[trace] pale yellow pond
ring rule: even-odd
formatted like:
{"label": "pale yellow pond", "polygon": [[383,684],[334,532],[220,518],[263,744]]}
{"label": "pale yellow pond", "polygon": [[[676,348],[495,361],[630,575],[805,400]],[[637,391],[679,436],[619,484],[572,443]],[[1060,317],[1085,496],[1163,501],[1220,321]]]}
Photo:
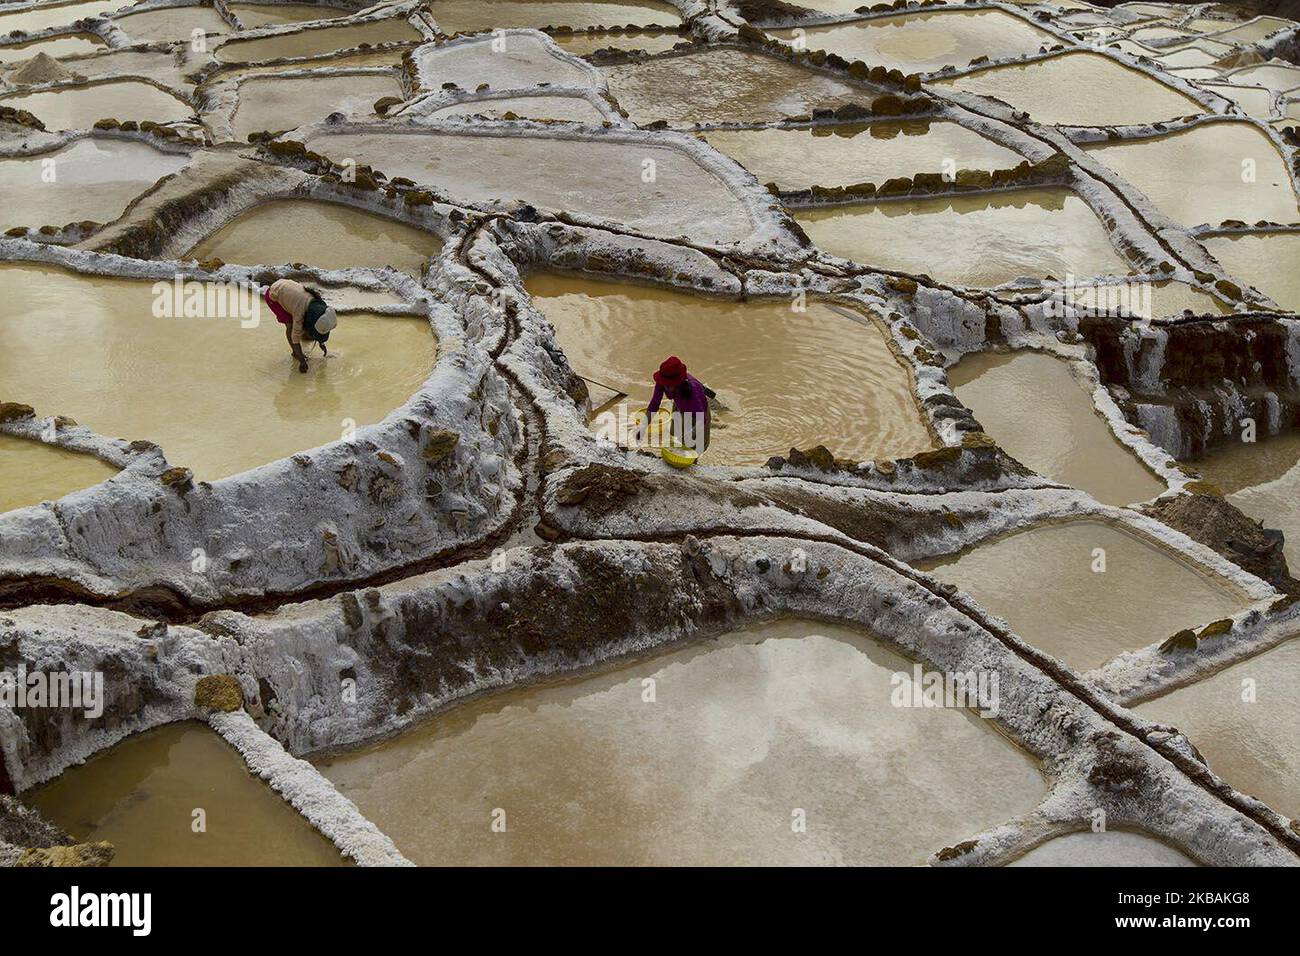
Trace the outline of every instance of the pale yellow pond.
{"label": "pale yellow pond", "polygon": [[1269,296],[1281,307],[1293,311],[1300,311],[1300,237],[1300,232],[1275,232],[1271,233],[1209,237],[1203,241],[1207,249],[1225,268],[1231,275]]}
{"label": "pale yellow pond", "polygon": [[137,81],[118,81],[10,96],[0,99],[0,105],[29,111],[42,120],[47,130],[90,130],[96,121],[105,118],[164,123],[192,118],[195,110],[191,105],[149,84]]}
{"label": "pale yellow pond", "polygon": [[67,494],[96,485],[117,473],[117,469],[92,455],[77,453],[35,440],[0,434],[0,513],[18,508],[56,500]]}

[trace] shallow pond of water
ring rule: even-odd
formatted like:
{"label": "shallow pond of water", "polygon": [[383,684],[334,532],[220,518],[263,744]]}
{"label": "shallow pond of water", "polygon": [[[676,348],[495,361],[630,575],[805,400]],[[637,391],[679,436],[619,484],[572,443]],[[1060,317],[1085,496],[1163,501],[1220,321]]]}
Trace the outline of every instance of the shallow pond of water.
{"label": "shallow pond of water", "polygon": [[92,85],[8,96],[0,100],[1,105],[29,111],[38,117],[49,131],[91,129],[96,121],[103,118],[140,121],[149,120],[161,123],[187,119],[194,117],[194,108],[187,103],[147,83],[136,81],[117,81]]}
{"label": "shallow pond of water", "polygon": [[1254,222],[1262,219],[1284,223],[1298,221],[1297,200],[1281,155],[1267,135],[1248,122],[1218,122],[1195,126],[1176,133],[1143,140],[1088,148],[1094,157],[1134,185],[1169,217],[1187,226],[1233,219]]}
{"label": "shallow pond of water", "polygon": [[1215,27],[1210,27],[1204,31],[1217,40],[1238,45],[1253,44],[1278,31],[1296,26],[1293,21],[1272,17],[1261,17],[1236,27],[1229,23],[1223,23],[1228,29],[1216,33]]}
{"label": "shallow pond of water", "polygon": [[380,268],[388,266],[418,277],[422,264],[442,248],[440,238],[400,222],[346,206],[302,200],[278,200],[255,206],[230,221],[187,253],[185,257],[203,260],[215,257],[224,261],[248,265],[273,265],[301,263],[323,269],[357,267]]}
{"label": "shallow pond of water", "polygon": [[1267,295],[1281,307],[1293,311],[1300,311],[1300,269],[1296,268],[1300,260],[1300,232],[1219,236],[1202,240],[1207,249],[1233,276]]}
{"label": "shallow pond of water", "polygon": [[996,97],[1023,111],[1039,123],[1086,126],[1145,124],[1206,112],[1196,101],[1142,72],[1122,65],[1103,55],[1086,52],[1071,52],[1022,65],[1005,65],[978,71],[965,76],[933,81],[967,92]]}
{"label": "shallow pond of water", "polygon": [[512,34],[500,37],[484,36],[424,49],[421,54],[422,68],[443,83],[454,83],[463,90],[475,91],[485,84],[492,90],[521,90],[540,85],[555,87],[590,87],[592,83],[592,67],[560,54],[538,33]]}
{"label": "shallow pond of water", "polygon": [[238,18],[245,28],[250,30],[262,27],[329,19],[349,16],[353,11],[328,7],[314,4],[297,4],[293,3],[267,4],[232,3],[227,6]]}
{"label": "shallow pond of water", "polygon": [[471,101],[447,107],[434,111],[427,115],[440,119],[449,117],[479,115],[495,118],[503,118],[508,112],[519,118],[564,120],[599,126],[606,117],[585,97],[545,96],[508,97]]}
{"label": "shallow pond of water", "polygon": [[1274,116],[1272,91],[1262,87],[1254,87],[1223,83],[1203,82],[1202,88],[1226,98],[1237,104],[1247,115],[1264,119]]}
{"label": "shallow pond of water", "polygon": [[642,50],[651,54],[663,52],[688,39],[677,33],[584,33],[557,34],[551,38],[566,52],[579,56],[585,56],[601,49],[610,48],[621,50]]}
{"label": "shallow pond of water", "polygon": [[569,2],[562,0],[431,0],[430,9],[440,31],[447,34],[477,32],[503,28],[561,26],[579,28],[633,25],[642,26],[676,26],[682,22],[679,11],[669,3],[646,0],[614,2],[610,0],[588,0]]}
{"label": "shallow pond of water", "polygon": [[189,162],[188,155],[164,153],[140,142],[108,139],[81,139],[59,150],[25,158],[0,158],[0,192],[5,198],[0,227],[58,225],[87,220],[108,223],[120,216],[130,201],[145,191],[162,177],[175,172]]}
{"label": "shallow pond of water", "polygon": [[114,19],[115,25],[128,35],[132,43],[191,41],[195,30],[201,30],[207,35],[223,35],[235,31],[216,10],[210,7],[190,5],[141,12]]}
{"label": "shallow pond of water", "polygon": [[[30,804],[81,842],[107,840],[115,846],[114,866],[338,866],[346,864],[340,852],[267,784],[250,774],[238,752],[205,726],[185,721],[141,733],[73,768],[30,795]],[[195,832],[195,811],[202,810],[205,832]]]}
{"label": "shallow pond of water", "polygon": [[360,120],[375,118],[372,105],[382,97],[403,95],[395,74],[322,75],[298,77],[251,77],[239,85],[239,102],[232,121],[233,137],[244,143],[251,132],[291,129],[321,121],[336,111]]}
{"label": "shallow pond of water", "polygon": [[848,60],[862,60],[870,66],[881,65],[908,73],[934,71],[946,65],[963,67],[979,56],[999,59],[1037,53],[1042,45],[1058,42],[1056,38],[1017,16],[1000,10],[915,13],[832,25],[770,30],[771,35],[786,42],[802,41],[804,48],[838,54]]}
{"label": "shallow pond of water", "polygon": [[958,398],[973,411],[987,433],[1017,460],[1050,479],[1088,492],[1105,503],[1121,505],[1148,500],[1166,491],[1166,485],[1145,468],[1131,451],[1116,439],[1104,419],[1096,413],[1090,395],[1076,383],[1065,361],[1037,351],[1012,353],[978,353],[964,356],[947,374]]}
{"label": "shallow pond of water", "polygon": [[42,6],[18,12],[0,12],[0,35],[6,35],[16,30],[32,33],[59,26],[69,25],[78,20],[129,7],[134,0],[92,0],[92,2],[84,2]]}
{"label": "shallow pond of water", "polygon": [[[173,305],[170,281],[155,288],[151,282],[81,276],[51,268],[4,264],[0,276],[9,292],[6,323],[0,324],[0,377],[8,394],[37,408],[40,414],[63,414],[107,436],[158,441],[173,465],[190,467],[201,480],[223,477],[341,438],[350,420],[360,425],[378,422],[418,390],[433,367],[436,345],[427,322],[419,318],[343,315],[331,339],[328,360],[312,348],[309,374],[296,371],[282,329],[268,309],[260,309],[258,326],[244,329],[240,318],[168,317],[163,308]],[[236,301],[226,309],[238,317]]]}
{"label": "shallow pond of water", "polygon": [[994,286],[1022,277],[1124,275],[1129,269],[1112,246],[1107,232],[1085,201],[1061,189],[1030,189],[983,195],[901,200],[793,210],[794,217],[818,246],[829,253],[879,268],[929,275],[942,282],[981,287]]}
{"label": "shallow pond of water", "polygon": [[821,303],[809,302],[804,313],[793,312],[789,302],[733,302],[638,285],[602,282],[557,275],[533,274],[525,284],[535,304],[556,329],[558,339],[576,372],[627,394],[630,410],[644,409],[653,389],[652,374],[671,353],[680,357],[696,377],[717,392],[710,446],[703,461],[718,464],[763,464],[770,456],[823,443],[838,455],[859,460],[902,457],[934,446],[915,402],[907,372],[895,358],[879,329]]}
{"label": "shallow pond of water", "polygon": [[223,62],[253,62],[270,59],[314,57],[334,51],[359,47],[362,43],[375,44],[423,39],[423,35],[405,19],[393,18],[360,24],[331,26],[262,38],[228,41],[216,50],[216,58]]}
{"label": "shallow pond of water", "polygon": [[661,118],[673,124],[721,122],[774,122],[790,116],[809,115],[814,108],[831,107],[870,100],[870,93],[853,88],[829,76],[822,75],[769,56],[743,51],[726,49],[603,68],[611,92],[636,125],[646,125]]}
{"label": "shallow pond of water", "polygon": [[[1044,792],[1044,781],[1031,760],[970,711],[891,706],[892,675],[911,674],[911,662],[854,630],[822,624],[786,621],[752,626],[717,639],[556,684],[510,691],[459,707],[383,745],[320,762],[320,769],[416,863],[446,865],[807,864],[916,865],[934,850],[1032,809]],[[493,832],[493,813],[504,814],[505,832]],[[791,826],[798,810],[807,821],[805,833]],[[644,700],[646,679],[654,681],[654,703]]]}
{"label": "shallow pond of water", "polygon": [[38,441],[0,434],[0,513],[60,498],[67,494],[93,486],[115,475],[118,469],[91,455],[77,453]]}
{"label": "shallow pond of water", "polygon": [[1293,638],[1279,647],[1236,664],[1199,681],[1133,708],[1140,717],[1174,726],[1188,736],[1214,772],[1236,788],[1258,798],[1282,814],[1293,818],[1300,817],[1300,792],[1295,785],[1300,776],[1300,700],[1295,691],[1300,679],[1300,641]]}
{"label": "shallow pond of water", "polygon": [[1032,528],[977,547],[962,554],[924,565],[937,578],[964,590],[988,610],[1006,620],[1018,636],[1082,673],[1124,653],[1164,640],[1178,631],[1232,615],[1248,606],[1248,600],[1225,583],[1195,569],[1172,554],[1129,533],[1099,522],[1080,521]]}
{"label": "shallow pond of water", "polygon": [[1056,867],[1060,866],[1107,867],[1193,867],[1199,865],[1184,853],[1148,835],[1133,832],[1110,830],[1099,832],[1080,832],[1054,838],[1034,848],[1008,865],[1015,867]]}
{"label": "shallow pond of water", "polygon": [[1228,78],[1234,83],[1241,83],[1264,86],[1276,92],[1281,93],[1300,88],[1300,67],[1282,63],[1271,62],[1234,71]]}
{"label": "shallow pond of water", "polygon": [[86,34],[56,37],[27,44],[0,47],[0,64],[6,64],[23,62],[41,53],[57,58],[92,53],[103,50],[107,44],[95,35]]}
{"label": "shallow pond of water", "polygon": [[776,182],[782,189],[802,189],[812,185],[833,186],[867,182],[880,184],[890,178],[963,169],[989,170],[1015,167],[1024,157],[954,122],[904,121],[817,127],[808,129],[719,130],[705,134],[705,140],[752,171],[760,183]]}

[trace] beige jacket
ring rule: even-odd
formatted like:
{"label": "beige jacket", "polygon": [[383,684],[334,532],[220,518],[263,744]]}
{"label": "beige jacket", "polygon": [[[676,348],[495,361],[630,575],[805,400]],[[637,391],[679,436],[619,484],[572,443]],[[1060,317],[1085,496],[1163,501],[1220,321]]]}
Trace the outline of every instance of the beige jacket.
{"label": "beige jacket", "polygon": [[277,279],[269,288],[269,297],[287,311],[293,318],[291,333],[292,343],[302,343],[303,326],[306,310],[312,300],[312,296],[301,283],[291,279]]}

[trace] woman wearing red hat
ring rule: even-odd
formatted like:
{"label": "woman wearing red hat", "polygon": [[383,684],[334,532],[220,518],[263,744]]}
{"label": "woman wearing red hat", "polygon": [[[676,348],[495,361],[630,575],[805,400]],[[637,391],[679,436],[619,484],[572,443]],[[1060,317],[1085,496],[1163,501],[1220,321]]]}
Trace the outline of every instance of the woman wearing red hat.
{"label": "woman wearing red hat", "polygon": [[673,434],[685,445],[703,453],[709,442],[711,421],[710,400],[716,394],[687,372],[687,366],[676,356],[670,356],[653,375],[655,388],[647,410],[651,419],[658,410],[665,395],[673,401]]}

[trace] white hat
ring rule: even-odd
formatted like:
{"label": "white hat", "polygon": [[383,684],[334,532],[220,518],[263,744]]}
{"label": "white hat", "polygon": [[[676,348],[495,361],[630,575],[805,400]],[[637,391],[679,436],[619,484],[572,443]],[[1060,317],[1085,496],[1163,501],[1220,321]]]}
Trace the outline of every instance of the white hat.
{"label": "white hat", "polygon": [[332,307],[327,307],[316,321],[315,328],[318,333],[328,333],[335,329],[338,323],[337,315],[335,311]]}

